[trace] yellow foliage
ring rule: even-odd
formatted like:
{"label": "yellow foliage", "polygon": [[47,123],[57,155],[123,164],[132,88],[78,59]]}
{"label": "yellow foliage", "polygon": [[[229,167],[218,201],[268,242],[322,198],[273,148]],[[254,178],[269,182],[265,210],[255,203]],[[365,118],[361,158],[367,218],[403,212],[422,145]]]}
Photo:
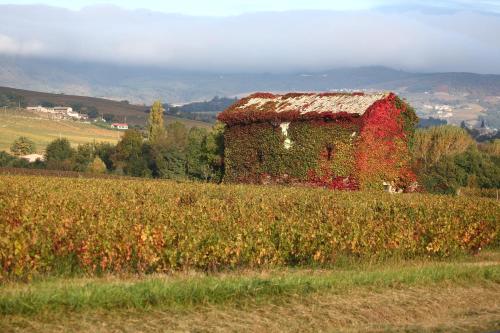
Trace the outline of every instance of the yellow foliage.
{"label": "yellow foliage", "polygon": [[378,192],[337,192],[318,189],[204,184],[146,180],[79,179],[46,177],[2,175],[0,182],[0,279],[12,276],[24,277],[39,273],[54,272],[62,266],[87,272],[141,273],[191,269],[211,270],[234,267],[250,268],[317,263],[331,264],[342,256],[369,257],[399,255],[407,257],[440,256],[478,251],[491,242],[498,242],[500,203],[492,198],[454,197],[423,194],[406,194],[397,196]]}

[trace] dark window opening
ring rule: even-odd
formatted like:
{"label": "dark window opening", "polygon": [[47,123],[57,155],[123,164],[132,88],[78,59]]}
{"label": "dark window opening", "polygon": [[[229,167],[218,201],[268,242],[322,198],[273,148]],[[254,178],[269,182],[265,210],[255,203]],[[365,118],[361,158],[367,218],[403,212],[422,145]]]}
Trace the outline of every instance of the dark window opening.
{"label": "dark window opening", "polygon": [[260,149],[258,149],[257,154],[259,163],[261,163],[261,165],[264,161],[264,154],[262,150]]}
{"label": "dark window opening", "polygon": [[333,152],[333,145],[329,144],[326,148],[327,152],[327,159],[329,162],[332,158]]}

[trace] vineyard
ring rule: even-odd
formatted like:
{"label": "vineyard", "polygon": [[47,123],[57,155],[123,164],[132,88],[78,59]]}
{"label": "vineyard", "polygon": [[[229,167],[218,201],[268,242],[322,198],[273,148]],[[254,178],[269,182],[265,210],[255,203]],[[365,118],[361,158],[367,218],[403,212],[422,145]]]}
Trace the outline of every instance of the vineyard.
{"label": "vineyard", "polygon": [[264,187],[245,185],[219,185],[147,180],[87,179],[44,177],[20,175],[1,175],[0,180],[0,263],[2,279],[23,278],[41,274],[84,272],[89,274],[110,273],[146,273],[193,269],[210,271],[240,268],[263,268],[308,265],[328,266],[344,258],[376,258],[397,257],[404,258],[443,257],[477,252],[489,244],[499,244],[499,229],[500,203],[494,199],[413,194],[395,195],[365,192],[340,192],[306,188]]}

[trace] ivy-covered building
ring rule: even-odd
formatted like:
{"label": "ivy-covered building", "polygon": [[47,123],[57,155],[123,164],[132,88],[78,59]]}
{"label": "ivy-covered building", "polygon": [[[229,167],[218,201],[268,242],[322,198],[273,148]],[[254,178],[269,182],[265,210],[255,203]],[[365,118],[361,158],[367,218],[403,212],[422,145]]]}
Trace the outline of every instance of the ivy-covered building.
{"label": "ivy-covered building", "polygon": [[277,95],[266,93],[257,93],[239,101],[220,114],[218,119],[226,124],[224,143],[225,181],[232,182],[261,183],[282,183],[315,185],[338,189],[380,188],[389,183],[399,187],[405,187],[414,181],[414,176],[410,169],[410,149],[417,118],[413,109],[393,93],[292,93],[284,95]]}

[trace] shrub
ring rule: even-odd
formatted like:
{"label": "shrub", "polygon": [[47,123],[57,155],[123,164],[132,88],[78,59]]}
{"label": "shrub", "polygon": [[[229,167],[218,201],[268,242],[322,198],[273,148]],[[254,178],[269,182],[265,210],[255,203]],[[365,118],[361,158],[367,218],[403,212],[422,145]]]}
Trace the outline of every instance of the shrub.
{"label": "shrub", "polygon": [[19,156],[28,155],[34,153],[36,150],[36,146],[34,142],[30,139],[26,137],[22,136],[18,138],[12,143],[10,150],[15,156]]}
{"label": "shrub", "polygon": [[107,171],[106,164],[97,156],[96,156],[93,161],[88,167],[87,171],[92,173],[101,174],[106,172]]}
{"label": "shrub", "polygon": [[178,183],[168,181],[49,178],[30,176],[4,176],[0,178],[0,273],[3,278],[58,272],[65,266],[69,271],[133,273],[163,272],[188,269],[214,270],[241,267],[256,268],[290,265],[331,264],[344,257],[375,258],[398,256],[406,258],[425,257],[439,257],[476,252],[492,242],[498,244],[500,207],[497,201],[483,198],[453,197],[423,194],[406,194],[398,196],[376,192],[338,192],[319,189]]}
{"label": "shrub", "polygon": [[72,158],[75,152],[71,147],[69,140],[65,138],[60,138],[53,141],[47,146],[46,151],[45,157],[47,162],[56,161],[61,162]]}

